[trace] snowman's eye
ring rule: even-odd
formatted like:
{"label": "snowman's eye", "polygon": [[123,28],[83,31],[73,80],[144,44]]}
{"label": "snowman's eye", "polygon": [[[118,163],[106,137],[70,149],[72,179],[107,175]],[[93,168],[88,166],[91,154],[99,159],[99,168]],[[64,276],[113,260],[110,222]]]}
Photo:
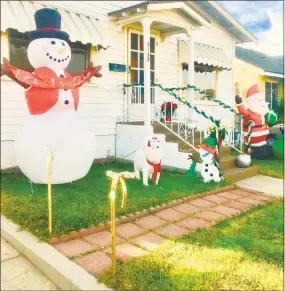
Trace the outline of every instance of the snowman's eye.
{"label": "snowman's eye", "polygon": [[66,43],[62,42],[62,45],[65,46],[65,44]]}
{"label": "snowman's eye", "polygon": [[51,41],[51,44],[54,45],[55,45],[56,42],[55,41]]}

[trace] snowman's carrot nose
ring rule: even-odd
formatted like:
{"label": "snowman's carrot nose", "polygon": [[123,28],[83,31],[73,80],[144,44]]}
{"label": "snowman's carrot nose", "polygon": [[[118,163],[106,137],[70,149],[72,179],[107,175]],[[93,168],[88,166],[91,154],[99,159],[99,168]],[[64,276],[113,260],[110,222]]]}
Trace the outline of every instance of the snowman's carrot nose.
{"label": "snowman's carrot nose", "polygon": [[63,47],[59,49],[58,52],[59,54],[63,53],[66,49],[67,48]]}

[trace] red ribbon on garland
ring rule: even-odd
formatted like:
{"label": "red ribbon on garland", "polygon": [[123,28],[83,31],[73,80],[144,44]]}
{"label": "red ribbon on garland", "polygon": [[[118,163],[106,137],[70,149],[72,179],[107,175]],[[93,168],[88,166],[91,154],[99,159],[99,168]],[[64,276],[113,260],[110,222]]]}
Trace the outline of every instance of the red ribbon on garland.
{"label": "red ribbon on garland", "polygon": [[81,86],[91,78],[93,73],[94,67],[89,68],[83,72],[72,76],[63,78],[61,77],[54,77],[52,78],[44,76],[40,76],[33,72],[33,73],[28,72],[17,68],[10,65],[6,65],[17,79],[21,82],[34,87],[49,89],[74,89]]}

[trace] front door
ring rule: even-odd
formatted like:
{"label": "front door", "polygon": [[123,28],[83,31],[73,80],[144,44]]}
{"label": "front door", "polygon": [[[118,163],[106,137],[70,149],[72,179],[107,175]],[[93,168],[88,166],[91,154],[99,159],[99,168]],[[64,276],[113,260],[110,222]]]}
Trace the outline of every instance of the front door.
{"label": "front door", "polygon": [[[144,82],[144,47],[143,32],[138,31],[134,30],[129,30],[128,53],[128,63],[129,67],[128,76],[128,82],[132,84],[136,83],[143,84]],[[144,90],[143,86],[131,87],[128,95],[129,109],[129,121],[143,121],[145,116],[145,105]],[[150,69],[151,83],[154,83],[155,77],[155,36],[151,35],[150,42]],[[151,92],[152,116],[153,118],[155,111],[155,88],[151,88]]]}

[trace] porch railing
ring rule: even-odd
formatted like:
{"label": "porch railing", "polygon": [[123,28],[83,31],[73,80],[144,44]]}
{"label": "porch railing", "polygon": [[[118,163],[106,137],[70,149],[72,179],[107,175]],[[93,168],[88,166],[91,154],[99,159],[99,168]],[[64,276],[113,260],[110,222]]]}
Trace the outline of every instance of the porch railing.
{"label": "porch railing", "polygon": [[[223,143],[224,146],[229,146],[241,153],[243,148],[242,131],[242,124],[243,120],[241,116],[232,111],[229,111],[229,106],[216,106],[216,109],[212,112],[208,112],[206,107],[202,109],[194,105],[190,102],[182,99],[179,95],[173,92],[172,88],[165,88],[158,84],[154,84],[151,88],[151,111],[152,121],[156,121],[161,125],[166,128],[174,135],[194,150],[198,151],[197,145],[203,143],[204,139],[207,135],[207,131],[210,125],[216,124],[217,130],[216,135],[218,139],[218,128],[221,124],[225,124],[228,130],[228,134]],[[128,95],[129,105],[134,104],[143,104],[144,102],[142,95],[143,89],[142,85],[130,85],[125,88],[126,92]],[[166,116],[166,112],[161,111],[162,104],[171,104],[171,110],[172,114],[170,118]],[[156,86],[166,93],[162,94],[161,90],[155,97]],[[177,104],[177,109],[172,108],[173,104]]]}
{"label": "porch railing", "polygon": [[[136,85],[138,86],[134,86],[130,87],[128,92],[129,98],[131,104],[144,104],[144,87],[141,85]],[[155,102],[155,87],[152,86],[151,89],[151,104],[154,104]]]}

